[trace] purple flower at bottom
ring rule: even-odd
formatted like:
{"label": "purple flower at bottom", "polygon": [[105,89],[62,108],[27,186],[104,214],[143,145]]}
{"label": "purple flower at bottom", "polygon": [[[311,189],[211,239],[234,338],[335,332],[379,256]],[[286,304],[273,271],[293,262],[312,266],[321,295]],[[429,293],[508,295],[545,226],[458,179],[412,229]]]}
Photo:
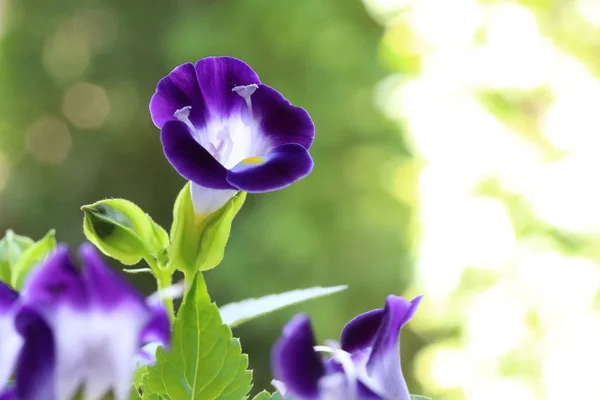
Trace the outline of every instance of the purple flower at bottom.
{"label": "purple flower at bottom", "polygon": [[196,64],[187,63],[177,67],[159,82],[150,103],[150,111],[153,122],[161,131],[161,139],[166,157],[180,175],[192,182],[192,196],[197,214],[209,213],[219,208],[239,190],[250,192],[264,192],[280,189],[309,174],[314,163],[308,151],[314,139],[314,126],[308,113],[303,109],[292,105],[277,91],[262,83],[256,73],[243,61],[229,57],[210,57],[199,60]]}
{"label": "purple flower at bottom", "polygon": [[[0,344],[0,366],[11,366],[9,371],[0,376],[0,388],[5,385],[11,371],[15,376],[15,382],[0,398],[26,400],[69,400],[82,388],[84,392],[84,399],[99,399],[111,391],[117,400],[127,399],[131,390],[135,358],[143,345],[149,342],[158,342],[166,346],[170,339],[170,324],[168,316],[157,295],[145,299],[131,286],[108,267],[91,244],[81,246],[82,269],[78,269],[70,258],[67,246],[62,245],[29,277],[19,297],[2,284],[0,288],[0,343],[11,340],[13,344],[8,350]],[[9,312],[2,312],[4,306],[13,298]]]}
{"label": "purple flower at bottom", "polygon": [[[282,336],[274,346],[271,357],[272,371],[275,378],[274,385],[284,396],[297,400],[409,400],[410,396],[401,370],[399,342],[400,330],[413,316],[421,300],[421,296],[409,301],[397,296],[389,295],[386,301],[385,307],[367,312],[356,317],[345,326],[341,334],[340,343],[330,342],[328,346],[316,346],[315,340],[309,318],[303,314],[297,315],[284,328]],[[321,352],[331,353],[331,357],[325,360],[320,356]]]}

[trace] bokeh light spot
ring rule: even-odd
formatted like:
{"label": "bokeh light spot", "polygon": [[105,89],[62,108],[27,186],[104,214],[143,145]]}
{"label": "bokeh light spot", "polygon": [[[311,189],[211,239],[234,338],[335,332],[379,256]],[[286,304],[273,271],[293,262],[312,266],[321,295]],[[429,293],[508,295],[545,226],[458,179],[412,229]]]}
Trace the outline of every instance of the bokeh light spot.
{"label": "bokeh light spot", "polygon": [[75,79],[81,76],[89,64],[90,60],[90,55],[89,42],[86,36],[75,30],[69,22],[62,23],[53,36],[49,38],[44,47],[43,58],[43,62],[46,69],[56,80],[61,81]]}
{"label": "bokeh light spot", "polygon": [[65,94],[63,100],[63,113],[72,124],[81,129],[89,129],[100,128],[104,123],[110,111],[110,104],[106,92],[102,87],[88,83],[79,83],[68,90]]}
{"label": "bokeh light spot", "polygon": [[45,117],[34,122],[27,131],[26,136],[28,152],[39,162],[45,164],[53,164],[55,165],[63,163],[67,158],[70,152],[72,145],[72,139],[67,125],[59,119],[51,117]]}

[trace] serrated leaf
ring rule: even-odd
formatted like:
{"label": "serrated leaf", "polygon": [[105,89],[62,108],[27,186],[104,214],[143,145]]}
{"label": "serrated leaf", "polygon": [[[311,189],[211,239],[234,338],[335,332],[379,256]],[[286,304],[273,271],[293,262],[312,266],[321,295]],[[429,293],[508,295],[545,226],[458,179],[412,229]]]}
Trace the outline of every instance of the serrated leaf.
{"label": "serrated leaf", "polygon": [[221,317],[225,323],[231,327],[235,327],[253,319],[298,303],[336,293],[348,288],[344,285],[331,287],[315,287],[304,289],[299,289],[278,294],[274,294],[258,298],[247,299],[240,302],[232,303],[220,307]]}
{"label": "serrated leaf", "polygon": [[169,352],[160,347],[157,352],[157,361],[155,366],[149,367],[143,383],[144,399],[156,399],[155,395],[160,395],[170,399],[185,400],[239,400],[244,398],[251,388],[252,373],[248,369],[248,357],[241,352],[240,340],[233,338],[230,328],[222,322],[218,308],[209,298],[202,275],[197,273],[184,299],[174,323],[172,344]]}
{"label": "serrated leaf", "polygon": [[263,391],[259,393],[251,400],[285,400],[287,399],[283,397],[277,392],[276,392],[272,394],[266,391]]}
{"label": "serrated leaf", "polygon": [[431,400],[433,399],[424,396],[416,395],[411,395],[411,400]]}

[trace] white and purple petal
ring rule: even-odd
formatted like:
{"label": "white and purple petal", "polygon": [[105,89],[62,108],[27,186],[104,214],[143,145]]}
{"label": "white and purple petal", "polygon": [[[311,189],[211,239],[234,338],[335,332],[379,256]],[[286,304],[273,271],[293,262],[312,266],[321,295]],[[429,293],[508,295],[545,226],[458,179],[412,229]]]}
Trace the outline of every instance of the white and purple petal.
{"label": "white and purple petal", "polygon": [[209,188],[222,190],[226,189],[230,190],[235,189],[231,184],[227,182],[227,176],[228,170],[210,154],[208,150],[199,143],[194,137],[190,129],[184,122],[174,120],[165,123],[161,131],[161,139],[165,156],[178,173],[186,179],[201,186]]}
{"label": "white and purple petal", "polygon": [[390,295],[387,298],[382,317],[377,330],[372,340],[372,347],[365,366],[366,374],[368,379],[361,379],[363,383],[375,392],[383,395],[386,399],[409,400],[410,396],[401,368],[399,339],[401,329],[413,316],[423,296],[418,296],[410,302],[399,296]]}
{"label": "white and purple petal", "polygon": [[313,167],[313,162],[311,157],[305,147],[295,143],[284,144],[275,148],[263,157],[253,157],[242,161],[232,168],[227,175],[227,181],[233,186],[241,190],[248,192],[263,192],[275,190],[283,188],[304,177],[310,173]]}
{"label": "white and purple petal", "polygon": [[[119,276],[106,265],[95,248],[89,244],[84,244],[80,249],[84,267],[82,273],[83,280],[89,297],[89,308],[87,312],[88,327],[85,333],[87,369],[85,391],[88,398],[98,398],[112,390],[116,399],[126,399],[130,391],[131,380],[134,372],[133,360],[141,345],[140,341],[142,334],[151,323],[153,332],[164,327],[163,313],[155,320],[144,300],[130,284]],[[168,325],[165,333],[168,336]]]}
{"label": "white and purple petal", "polygon": [[53,332],[45,320],[34,307],[27,305],[22,305],[19,310],[16,320],[16,326],[24,342],[22,349],[19,354],[18,363],[15,373],[16,383],[13,389],[14,398],[21,400],[61,400],[62,398],[57,396],[55,383],[56,365],[56,353]]}
{"label": "white and purple petal", "polygon": [[271,368],[275,379],[283,383],[287,391],[290,395],[299,397],[303,399],[319,399],[319,380],[325,376],[325,367],[320,357],[314,350],[315,340],[309,318],[304,313],[296,316],[284,327],[282,335],[273,348],[271,359]]}
{"label": "white and purple petal", "polygon": [[313,142],[315,134],[315,127],[307,111],[302,108],[294,106],[278,92],[274,89],[266,85],[260,85],[252,96],[253,109],[255,112],[255,117],[259,122],[259,127],[258,132],[274,147],[289,143],[296,143],[302,145],[305,149],[309,149]]}
{"label": "white and purple petal", "polygon": [[15,327],[15,305],[18,299],[18,293],[0,281],[0,389],[5,385],[13,372],[18,354],[22,344],[22,340]]}

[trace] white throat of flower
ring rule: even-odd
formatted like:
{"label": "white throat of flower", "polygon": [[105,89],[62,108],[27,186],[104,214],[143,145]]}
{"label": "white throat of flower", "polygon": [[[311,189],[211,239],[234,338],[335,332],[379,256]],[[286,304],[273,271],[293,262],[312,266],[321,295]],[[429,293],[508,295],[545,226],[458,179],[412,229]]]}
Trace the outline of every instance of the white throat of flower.
{"label": "white throat of flower", "polygon": [[[185,123],[191,131],[194,137],[215,159],[228,168],[232,167],[244,158],[255,156],[257,154],[245,154],[245,157],[238,159],[235,154],[232,158],[232,153],[234,149],[234,143],[230,129],[239,130],[239,125],[237,128],[233,128],[227,123],[210,124],[213,133],[210,135],[201,135],[192,123],[189,118],[192,107],[189,105],[174,111],[174,117],[180,121]],[[255,128],[253,109],[251,97],[258,88],[257,83],[243,86],[236,86],[230,89],[244,99],[248,112],[240,115],[242,126],[251,133]]]}
{"label": "white throat of flower", "polygon": [[318,352],[322,352],[331,354],[332,358],[341,365],[346,379],[348,400],[358,400],[358,372],[352,359],[351,354],[341,349],[340,345],[334,341],[326,341],[324,346],[314,346],[314,350]]}

